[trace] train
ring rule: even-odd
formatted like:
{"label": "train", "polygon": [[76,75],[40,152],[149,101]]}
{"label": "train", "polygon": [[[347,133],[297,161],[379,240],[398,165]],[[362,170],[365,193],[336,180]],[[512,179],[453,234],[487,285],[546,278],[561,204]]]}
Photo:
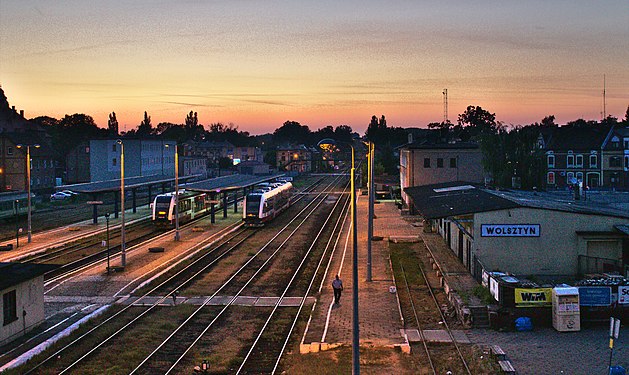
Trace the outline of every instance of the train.
{"label": "train", "polygon": [[[21,191],[17,192],[4,192],[0,193],[0,219],[14,219],[16,215],[21,216],[27,214],[28,207],[27,203],[28,193],[26,192]],[[31,198],[32,202],[31,207],[31,212],[35,211],[35,203],[34,205],[35,195],[31,193]]]}
{"label": "train", "polygon": [[285,210],[290,206],[293,193],[293,185],[287,181],[281,181],[273,183],[267,183],[261,184],[252,192],[246,195],[243,206],[243,219],[245,227],[261,227]]}
{"label": "train", "polygon": [[[197,192],[189,192],[182,189],[179,191],[178,204],[179,223],[185,223],[208,213],[210,209],[208,194]],[[175,192],[160,194],[155,197],[152,206],[152,221],[158,226],[171,227],[175,225]]]}

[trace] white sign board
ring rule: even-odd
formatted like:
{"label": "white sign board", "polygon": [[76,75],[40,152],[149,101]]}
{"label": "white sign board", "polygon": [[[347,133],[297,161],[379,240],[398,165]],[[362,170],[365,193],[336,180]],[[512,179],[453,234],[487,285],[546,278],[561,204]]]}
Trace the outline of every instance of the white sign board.
{"label": "white sign board", "polygon": [[495,300],[499,302],[500,301],[499,296],[499,285],[497,281],[497,280],[492,277],[489,280],[489,287],[491,295],[493,296]]}
{"label": "white sign board", "polygon": [[619,286],[618,289],[618,303],[621,304],[629,304],[629,285],[625,285],[627,286]]}
{"label": "white sign board", "polygon": [[481,236],[484,237],[540,237],[540,224],[481,224]]}

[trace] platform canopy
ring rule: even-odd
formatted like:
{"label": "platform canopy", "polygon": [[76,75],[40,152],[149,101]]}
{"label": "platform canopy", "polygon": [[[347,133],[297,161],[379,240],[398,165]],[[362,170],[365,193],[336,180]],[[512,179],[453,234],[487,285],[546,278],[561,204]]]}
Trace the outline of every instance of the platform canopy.
{"label": "platform canopy", "polygon": [[[56,190],[71,190],[80,193],[86,193],[90,194],[120,191],[120,179],[112,180],[77,184],[65,185],[56,187]],[[125,177],[125,189],[131,189],[161,183],[174,183],[175,179],[173,175],[150,175],[152,176],[129,177]],[[187,176],[179,177],[180,183],[192,179],[201,177],[201,175],[193,175]]]}
{"label": "platform canopy", "polygon": [[236,174],[232,175],[224,176],[206,180],[180,185],[180,188],[188,190],[209,193],[217,193],[229,191],[233,191],[265,182],[271,181],[283,176],[285,174],[280,174],[261,176]]}

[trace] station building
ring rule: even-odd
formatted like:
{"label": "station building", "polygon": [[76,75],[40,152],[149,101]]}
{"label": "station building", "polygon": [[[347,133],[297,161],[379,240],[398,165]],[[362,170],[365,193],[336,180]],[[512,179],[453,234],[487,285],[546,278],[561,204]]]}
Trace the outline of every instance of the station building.
{"label": "station building", "polygon": [[535,277],[555,279],[572,278],[591,273],[618,273],[629,278],[629,203],[621,203],[629,198],[627,194],[611,196],[601,193],[576,200],[569,194],[487,190],[469,183],[449,182],[422,186],[408,187],[403,190],[409,196],[415,211],[425,219],[425,230],[437,231],[470,272],[481,282],[483,272],[499,271],[525,277]]}
{"label": "station building", "polygon": [[2,310],[2,324],[0,328],[0,345],[4,344],[18,338],[44,321],[44,273],[54,269],[59,266],[51,265],[20,263],[0,263],[0,272],[2,276],[0,280],[0,293],[2,299],[0,303]]}

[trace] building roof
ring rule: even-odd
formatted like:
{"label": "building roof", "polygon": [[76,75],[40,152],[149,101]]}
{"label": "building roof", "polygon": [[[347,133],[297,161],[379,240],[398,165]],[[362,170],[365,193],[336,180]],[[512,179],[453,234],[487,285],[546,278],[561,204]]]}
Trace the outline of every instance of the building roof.
{"label": "building roof", "polygon": [[425,219],[433,219],[489,211],[506,209],[519,207],[519,205],[507,199],[500,197],[477,188],[472,183],[460,182],[449,182],[444,183],[411,187],[403,189],[412,199],[415,207]]}
{"label": "building roof", "polygon": [[474,142],[453,142],[449,143],[443,142],[433,142],[426,140],[420,140],[403,146],[402,149],[433,149],[437,150],[446,149],[478,149],[479,145]]}
{"label": "building roof", "polygon": [[[628,203],[622,204],[617,202],[620,196],[585,199],[577,201],[569,196],[551,193],[503,190],[499,191],[480,188],[469,183],[461,182],[451,182],[439,184],[429,185],[404,188],[404,190],[413,200],[413,204],[423,217],[427,219],[445,218],[445,217],[523,207],[575,213],[581,214],[611,216],[629,219]],[[629,201],[629,195],[625,195],[621,197]]]}
{"label": "building roof", "polygon": [[2,274],[2,278],[0,278],[0,290],[3,290],[40,276],[59,267],[58,265],[46,264],[20,263],[10,262],[0,262],[0,274]]}
{"label": "building roof", "polygon": [[611,125],[581,126],[567,125],[561,127],[553,128],[552,136],[546,146],[550,150],[580,150],[584,151],[600,149],[610,132]]}

